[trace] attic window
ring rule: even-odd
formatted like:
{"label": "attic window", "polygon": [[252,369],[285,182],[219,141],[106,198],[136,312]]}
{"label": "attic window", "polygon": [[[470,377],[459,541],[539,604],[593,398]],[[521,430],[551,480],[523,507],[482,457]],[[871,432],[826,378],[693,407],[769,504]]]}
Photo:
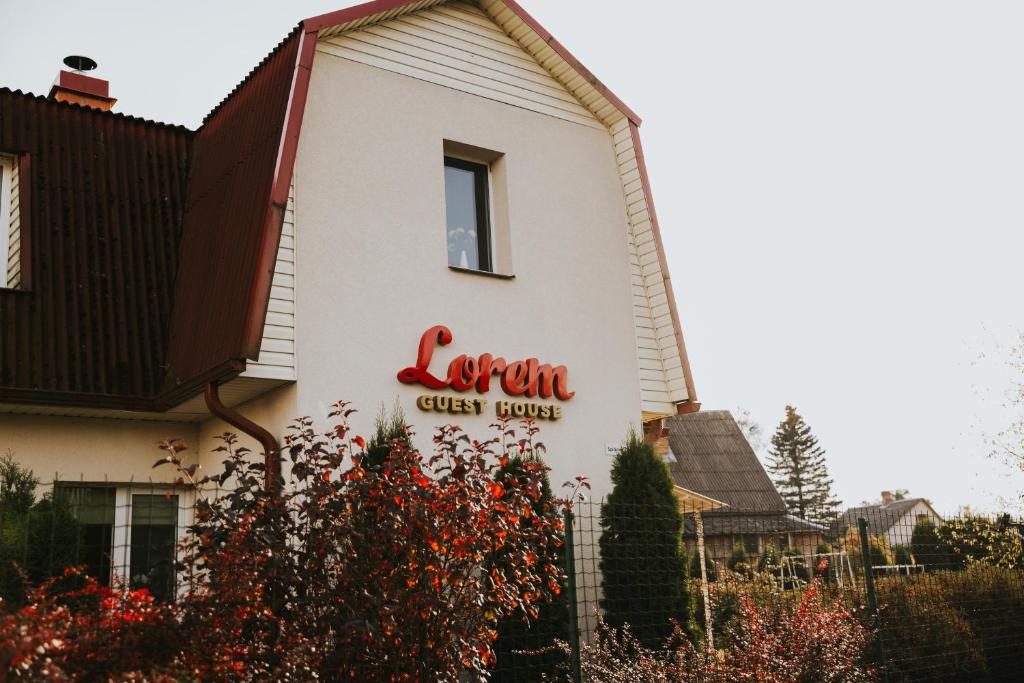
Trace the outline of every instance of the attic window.
{"label": "attic window", "polygon": [[21,286],[21,240],[19,198],[19,175],[17,157],[7,154],[0,154],[0,288],[17,288]]}
{"label": "attic window", "polygon": [[492,254],[490,246],[490,213],[488,205],[489,191],[489,169],[487,165],[447,156],[444,160],[445,176],[446,217],[448,241],[448,262],[450,266],[476,271],[492,272]]}

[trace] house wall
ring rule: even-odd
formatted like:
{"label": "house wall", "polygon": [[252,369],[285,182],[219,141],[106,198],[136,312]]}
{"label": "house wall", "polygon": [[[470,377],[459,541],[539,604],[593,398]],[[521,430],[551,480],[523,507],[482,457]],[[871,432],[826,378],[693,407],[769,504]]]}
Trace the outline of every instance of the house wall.
{"label": "house wall", "polygon": [[198,459],[199,425],[180,423],[164,423],[111,419],[16,415],[0,415],[0,454],[9,451],[16,461],[32,469],[45,486],[55,479],[94,482],[170,483],[179,476],[170,465],[153,469],[153,464],[163,453],[158,447],[158,441],[171,437],[183,439],[190,448],[184,456]]}
{"label": "house wall", "polygon": [[[758,534],[758,555],[763,554],[769,546],[774,546],[777,552],[787,547],[796,550],[803,555],[815,554],[818,544],[822,539],[822,535],[815,533],[794,533],[790,534]],[[721,535],[709,536],[705,538],[705,554],[722,566],[732,553],[733,549],[740,539],[740,533],[732,535]],[[691,555],[697,550],[695,539],[685,538],[686,552]],[[788,536],[789,540],[780,546],[778,539],[783,536]],[[748,557],[756,562],[757,557]],[[738,531],[743,527],[737,525]]]}
{"label": "house wall", "polygon": [[350,60],[611,133],[627,217],[624,227],[627,236],[633,298],[633,318],[645,418],[676,414],[676,403],[689,399],[683,371],[680,345],[669,301],[667,282],[655,237],[653,209],[643,185],[634,131],[623,113],[587,90],[585,79],[566,70],[566,66],[529,28],[521,25],[514,14],[485,1],[480,8],[468,3],[450,1],[382,23],[340,33],[328,30],[317,45],[318,52]]}
{"label": "house wall", "polygon": [[[900,545],[909,546],[911,541],[913,530],[919,519],[925,518],[930,520],[937,526],[942,526],[943,520],[923,501],[918,501],[913,507],[902,515],[898,520],[885,534],[890,548]],[[883,509],[881,514],[885,514]]]}
{"label": "house wall", "polygon": [[[507,399],[494,382],[484,415],[458,417],[418,411],[415,397],[424,394],[455,394],[397,382],[397,371],[414,364],[419,335],[434,324],[448,325],[455,342],[438,350],[432,368],[440,375],[454,355],[490,352],[511,361],[531,357],[568,367],[573,399],[562,403],[563,419],[541,425],[555,484],[581,473],[592,478],[597,495],[609,489],[607,444],[621,442],[630,424],[639,424],[641,404],[628,253],[626,207],[610,132],[434,84],[322,52],[315,60],[296,166],[296,328],[297,384],[243,406],[245,414],[280,435],[295,415],[324,416],[333,400],[357,400],[356,431],[367,435],[381,406],[400,405],[417,429],[419,446],[429,449],[433,425],[457,421],[478,437],[490,437],[496,400]],[[447,266],[443,182],[443,144],[445,139],[503,153],[512,280],[451,271]],[[222,426],[212,421],[201,428],[204,451]]]}

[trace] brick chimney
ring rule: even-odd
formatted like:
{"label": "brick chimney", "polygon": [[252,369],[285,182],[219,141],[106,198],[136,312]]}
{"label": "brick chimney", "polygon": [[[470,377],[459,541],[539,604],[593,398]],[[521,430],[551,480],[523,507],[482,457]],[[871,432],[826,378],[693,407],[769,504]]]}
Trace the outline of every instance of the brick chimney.
{"label": "brick chimney", "polygon": [[63,69],[59,71],[57,78],[51,88],[48,97],[61,102],[69,102],[106,111],[110,110],[116,102],[115,98],[109,97],[109,83],[105,80],[86,75],[84,72],[96,69],[96,62],[87,57],[77,56],[70,56],[64,59],[64,63],[72,70]]}
{"label": "brick chimney", "polygon": [[669,433],[666,425],[664,419],[654,419],[643,424],[643,433],[644,441],[652,446],[656,454],[663,457],[670,451],[669,440]]}
{"label": "brick chimney", "polygon": [[891,491],[886,490],[881,492],[882,505],[888,505],[895,501]]}

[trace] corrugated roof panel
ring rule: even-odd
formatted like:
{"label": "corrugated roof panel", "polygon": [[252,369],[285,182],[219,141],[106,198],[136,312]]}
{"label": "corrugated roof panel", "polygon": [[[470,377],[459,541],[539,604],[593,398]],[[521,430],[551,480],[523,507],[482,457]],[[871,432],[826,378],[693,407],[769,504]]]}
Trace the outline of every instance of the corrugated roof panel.
{"label": "corrugated roof panel", "polygon": [[29,173],[19,183],[32,199],[21,203],[23,249],[29,247],[29,286],[20,291],[0,291],[0,396],[61,403],[95,402],[128,405],[139,397],[153,396],[160,385],[170,316],[169,303],[177,270],[177,250],[192,133],[186,129],[55,101],[0,88],[0,149],[27,157]]}
{"label": "corrugated roof panel", "polygon": [[295,32],[247,79],[246,84],[220,106],[196,135],[193,168],[189,183],[181,246],[181,272],[175,287],[166,391],[217,366],[226,360],[242,357],[243,335],[275,171],[301,34]]}

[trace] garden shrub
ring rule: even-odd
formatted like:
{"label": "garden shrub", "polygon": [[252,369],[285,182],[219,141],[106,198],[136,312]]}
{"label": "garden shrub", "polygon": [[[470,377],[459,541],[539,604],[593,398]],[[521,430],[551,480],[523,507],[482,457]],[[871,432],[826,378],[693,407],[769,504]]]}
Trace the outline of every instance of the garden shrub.
{"label": "garden shrub", "polygon": [[731,571],[741,573],[746,572],[749,568],[745,551],[742,545],[737,543],[733,547],[732,551],[726,560],[726,568]]}
{"label": "garden shrub", "polygon": [[1020,646],[1024,644],[1024,575],[1021,571],[980,563],[976,563],[963,572],[943,572],[937,576],[948,592],[950,601],[962,615],[981,644],[991,679],[995,681],[1015,681],[1020,679]]}
{"label": "garden shrub", "polygon": [[748,590],[737,584],[740,608],[729,643],[710,654],[692,644],[678,627],[659,648],[646,647],[632,633],[628,625],[617,629],[601,625],[594,643],[581,645],[581,661],[584,680],[593,683],[730,683],[737,681],[755,681],[759,683],[867,683],[877,680],[878,672],[864,662],[871,635],[857,616],[821,590],[821,583],[816,580],[799,593],[795,601],[781,601],[764,606],[754,601]]}
{"label": "garden shrub", "polygon": [[[537,619],[525,620],[513,616],[502,619],[497,628],[498,635],[494,645],[495,661],[490,680],[498,683],[520,681],[527,677],[534,680],[553,673],[565,657],[556,646],[556,640],[568,637],[570,610],[569,598],[564,577],[559,582],[559,594],[551,601],[540,605]],[[514,456],[499,471],[497,479],[502,485],[518,485],[524,469],[529,462],[535,461],[543,463],[535,453]],[[533,505],[535,515],[543,515],[545,506],[551,505],[554,499],[547,475],[545,471],[541,480],[541,495]],[[547,561],[558,567],[565,567],[565,544],[558,547]],[[501,552],[501,562],[515,561],[515,557]],[[532,520],[524,519],[520,524],[530,524]],[[503,429],[507,429],[507,421],[503,421]]]}
{"label": "garden shrub", "polygon": [[769,544],[765,548],[764,552],[760,555],[756,566],[757,572],[777,572],[779,568],[780,562],[778,554],[774,545]]}
{"label": "garden shrub", "polygon": [[913,564],[913,559],[909,547],[904,545],[897,545],[893,547],[893,560],[895,565],[909,565]]}
{"label": "garden shrub", "polygon": [[878,624],[878,633],[890,678],[895,681],[940,680],[983,680],[987,673],[987,666],[983,645],[968,621],[956,607],[947,581],[936,578],[950,573],[943,572],[919,576],[879,578],[875,580],[880,610]]}
{"label": "garden shrub", "polygon": [[61,576],[51,578],[29,591],[29,605],[10,611],[0,610],[0,681],[10,677],[24,681],[113,681],[142,680],[163,683],[187,679],[187,674],[177,656],[181,649],[181,632],[171,607],[157,604],[147,590],[123,591],[102,586],[72,567]]}
{"label": "garden shrub", "polygon": [[54,499],[50,493],[36,502],[36,490],[39,482],[33,472],[15,461],[10,453],[0,457],[0,597],[10,610],[25,603],[27,589],[54,575],[59,575],[76,561],[78,541],[78,527],[68,506]]}
{"label": "garden shrub", "polygon": [[938,530],[941,547],[946,555],[950,556],[951,568],[963,568],[978,562],[1008,568],[1024,569],[1024,545],[1019,531],[1007,514],[994,519],[975,516],[968,516],[947,520]]}
{"label": "garden shrub", "polygon": [[954,568],[953,559],[940,538],[937,527],[930,519],[923,519],[915,524],[911,536],[910,549],[916,563],[925,566],[926,570],[949,569]]}
{"label": "garden shrub", "polygon": [[[176,439],[162,442],[165,455],[156,464],[175,467],[183,485],[197,485],[196,521],[184,548],[183,574],[190,584],[174,605],[157,605],[148,592],[103,587],[74,570],[29,592],[29,605],[0,615],[0,680],[106,681],[125,680],[168,681],[436,681],[483,680],[494,661],[492,644],[504,619],[542,620],[542,608],[561,594],[564,575],[555,562],[563,540],[562,509],[570,503],[544,493],[545,466],[536,458],[522,460],[513,477],[499,474],[511,464],[510,446],[533,453],[541,451],[531,420],[524,421],[525,439],[504,423],[500,438],[475,442],[451,424],[437,430],[434,454],[425,457],[411,447],[408,428],[392,438],[375,462],[363,466],[367,442],[351,433],[345,419],[354,411],[342,402],[331,409],[336,423],[325,435],[317,432],[308,418],[299,419],[284,441],[289,481],[278,475],[277,492],[265,486],[265,465],[228,435],[223,436],[223,472],[199,478],[196,465],[184,466],[180,453],[186,446]],[[216,489],[219,497],[205,498],[205,489]]]}
{"label": "garden shrub", "polygon": [[[519,443],[535,453],[540,449],[531,436],[473,441],[452,424],[437,429],[434,455],[425,458],[399,434],[384,457],[364,468],[365,440],[352,434],[346,420],[353,409],[339,402],[330,414],[338,423],[324,435],[316,432],[309,418],[301,418],[286,437],[284,453],[291,479],[277,497],[264,487],[262,463],[249,462],[248,453],[226,436],[224,470],[215,482],[230,489],[221,498],[199,500],[193,538],[187,546],[186,564],[196,586],[180,603],[182,627],[203,648],[187,654],[189,665],[203,680],[257,680],[308,679],[374,681],[457,680],[461,674],[480,679],[494,662],[492,644],[502,618],[538,619],[540,606],[559,595],[562,570],[551,562],[562,542],[561,500],[542,503],[544,466],[539,460],[524,461],[514,478],[500,478],[500,469],[511,462],[510,446]],[[196,470],[182,467],[177,443],[169,443],[167,460],[189,478]]]}
{"label": "garden shrub", "polygon": [[[708,583],[711,583],[717,580],[718,574],[718,569],[715,562],[708,553],[705,553],[705,572]],[[701,576],[700,563],[700,555],[698,550],[695,550],[691,556],[689,567],[689,577],[699,580]]]}
{"label": "garden shrub", "polygon": [[[894,557],[887,540],[884,536],[868,534],[868,542],[871,564],[876,567],[894,564]],[[860,537],[857,529],[854,527],[847,530],[846,536],[843,540],[843,544],[848,554],[849,559],[855,571],[862,571],[863,563]]]}
{"label": "garden shrub", "polygon": [[664,461],[633,431],[615,457],[611,471],[612,490],[601,507],[600,566],[603,579],[601,604],[608,624],[616,628],[629,623],[634,636],[647,647],[658,647],[673,631],[673,619],[687,633],[692,633],[691,604],[687,577],[688,561],[682,542],[683,519],[674,490],[674,484]]}

